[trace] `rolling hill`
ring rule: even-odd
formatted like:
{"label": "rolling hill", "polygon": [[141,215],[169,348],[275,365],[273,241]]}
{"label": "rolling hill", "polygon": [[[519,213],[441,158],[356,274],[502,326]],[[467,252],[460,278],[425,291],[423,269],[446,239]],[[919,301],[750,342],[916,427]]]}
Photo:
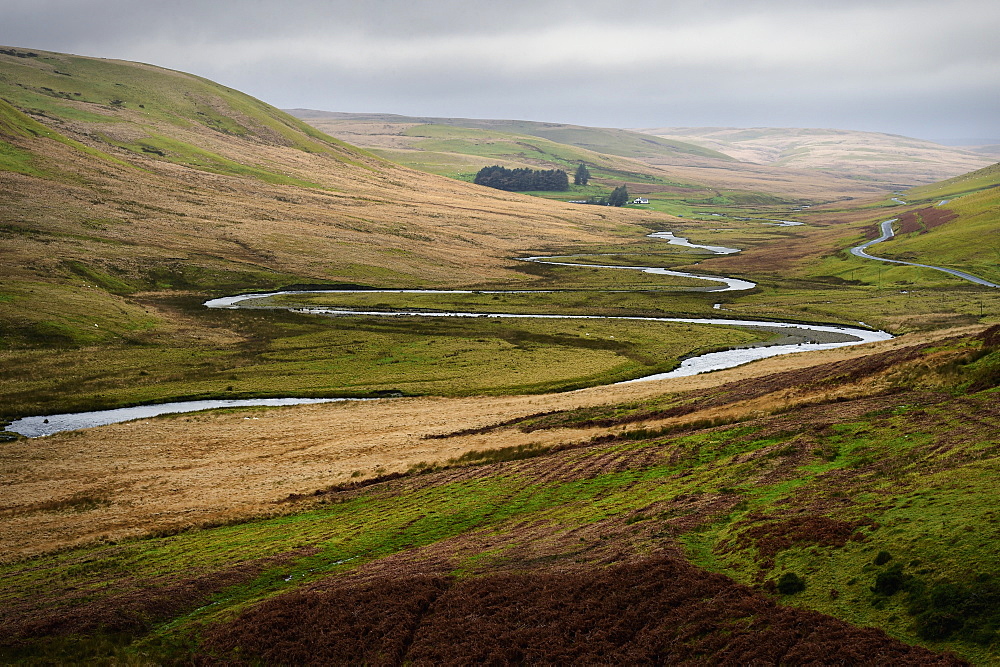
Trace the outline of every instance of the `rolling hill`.
{"label": "rolling hill", "polygon": [[986,166],[992,161],[989,155],[902,136],[868,132],[827,129],[756,128],[708,128],[650,128],[637,131],[664,139],[689,142],[755,164],[814,170],[903,187],[932,183]]}
{"label": "rolling hill", "polygon": [[486,163],[551,168],[573,168],[582,161],[596,168],[595,180],[610,188],[625,181],[631,191],[664,200],[709,204],[727,196],[737,203],[812,203],[871,196],[895,187],[895,183],[861,181],[839,174],[819,174],[788,167],[774,168],[737,160],[720,152],[683,141],[654,137],[633,131],[525,121],[409,117],[386,114],[359,114],[293,109],[288,112],[329,134],[418,169],[468,180]]}
{"label": "rolling hill", "polygon": [[[1000,655],[1000,628],[995,481],[999,466],[997,395],[1000,384],[1000,293],[881,271],[844,252],[886,215],[913,212],[914,228],[899,243],[938,242],[914,251],[941,254],[996,230],[996,166],[906,193],[898,205],[883,188],[849,178],[748,164],[674,143],[564,126],[464,126],[438,122],[392,125],[379,138],[418,155],[420,141],[446,162],[489,150],[534,164],[585,156],[646,179],[675,179],[679,191],[759,197],[769,206],[811,193],[829,204],[795,212],[807,224],[787,227],[759,217],[685,221],[651,211],[575,206],[496,191],[399,166],[221,84],[155,66],[3,47],[0,54],[0,352],[0,418],[209,396],[340,396],[389,398],[285,408],[221,409],[0,442],[0,663],[425,664],[488,662],[994,664]],[[760,340],[722,327],[539,319],[318,317],[281,310],[273,300],[258,310],[206,309],[208,296],[286,287],[343,286],[355,305],[396,314],[405,308],[574,314],[722,316],[874,324],[905,335],[862,346],[801,353],[698,376],[641,383],[615,383],[691,353]],[[743,293],[698,292],[666,276],[585,266],[545,266],[512,260],[528,251],[569,254],[612,265],[681,267],[760,280]],[[743,253],[718,256],[644,237],[664,226]],[[466,287],[458,294],[366,293],[354,287]],[[924,212],[943,199],[955,217],[933,226]],[[660,170],[643,150],[684,165]],[[538,288],[539,292],[506,294],[494,288]]]}
{"label": "rolling hill", "polygon": [[[31,244],[38,234],[70,234],[99,258],[109,242],[118,240],[126,250],[142,240],[164,253],[197,251],[205,261],[242,270],[293,273],[303,278],[351,280],[367,277],[348,267],[335,267],[326,260],[346,245],[354,245],[357,263],[386,270],[412,282],[441,281],[461,267],[501,275],[504,248],[541,246],[546,243],[604,238],[598,222],[618,212],[596,213],[536,202],[408,171],[327,136],[262,102],[197,77],[144,65],[13,49],[0,51],[3,147],[5,224],[16,240]],[[82,185],[105,191],[102,198],[81,196]],[[484,256],[473,268],[462,250]],[[42,204],[37,194],[45,190],[49,201]],[[565,221],[568,210],[575,211],[574,222]]]}
{"label": "rolling hill", "polygon": [[896,236],[878,247],[877,254],[888,258],[937,265],[966,271],[988,280],[1000,283],[1000,163],[938,184],[907,190],[900,198],[912,205],[899,214]]}

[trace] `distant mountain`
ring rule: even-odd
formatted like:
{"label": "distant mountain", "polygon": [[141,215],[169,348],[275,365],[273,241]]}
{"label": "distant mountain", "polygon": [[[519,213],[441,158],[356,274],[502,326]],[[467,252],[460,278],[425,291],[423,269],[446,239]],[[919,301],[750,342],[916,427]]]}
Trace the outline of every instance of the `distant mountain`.
{"label": "distant mountain", "polygon": [[682,127],[643,128],[637,131],[661,138],[692,143],[745,161],[763,165],[822,171],[830,173],[847,174],[882,182],[892,182],[909,186],[931,183],[986,166],[994,160],[987,154],[898,135],[831,129]]}
{"label": "distant mountain", "polygon": [[986,156],[992,159],[1000,159],[1000,143],[995,144],[981,145],[971,145],[962,147],[966,150]]}

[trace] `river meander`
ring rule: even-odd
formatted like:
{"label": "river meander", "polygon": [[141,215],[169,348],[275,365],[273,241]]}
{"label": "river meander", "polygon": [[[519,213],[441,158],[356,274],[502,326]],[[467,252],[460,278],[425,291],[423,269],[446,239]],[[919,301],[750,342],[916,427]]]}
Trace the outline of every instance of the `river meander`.
{"label": "river meander", "polygon": [[[764,358],[807,351],[829,349],[891,339],[888,333],[855,327],[769,321],[735,320],[720,318],[687,318],[478,312],[372,311],[338,308],[281,306],[284,310],[321,316],[349,317],[506,318],[639,321],[698,324],[746,328],[779,334],[777,343],[763,343],[695,356],[684,360],[672,371],[636,378],[625,382],[640,382],[687,376],[733,367]],[[280,398],[276,399],[234,399],[191,401],[148,405],[92,412],[28,417],[13,422],[6,430],[29,437],[37,437],[65,431],[104,425],[160,415],[230,407],[290,405],[351,400],[345,399]],[[236,295],[209,300],[204,305],[209,308],[250,309],[272,310],[279,307],[266,303],[269,297],[312,294],[350,294],[373,293],[412,294],[523,294],[547,292],[543,290],[427,290],[388,289],[384,290],[295,290]],[[686,288],[713,292],[750,290],[757,284],[742,279],[672,271],[665,268],[559,262],[566,257],[540,256],[520,260],[550,264],[637,271],[704,280],[716,284],[703,288]],[[705,250],[714,254],[732,254],[740,250],[718,246],[700,246],[666,231],[649,235],[676,245]]]}

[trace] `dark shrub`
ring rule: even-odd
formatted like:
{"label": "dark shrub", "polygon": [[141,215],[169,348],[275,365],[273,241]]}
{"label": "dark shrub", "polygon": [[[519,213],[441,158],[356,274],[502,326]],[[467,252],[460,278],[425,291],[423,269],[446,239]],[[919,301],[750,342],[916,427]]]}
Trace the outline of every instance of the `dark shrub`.
{"label": "dark shrub", "polygon": [[777,583],[777,590],[783,595],[791,595],[803,591],[806,587],[804,579],[793,573],[784,573],[779,579]]}
{"label": "dark shrub", "polygon": [[889,552],[885,551],[879,551],[875,558],[873,562],[876,566],[880,566],[885,564],[889,562],[893,557]]}
{"label": "dark shrub", "polygon": [[890,596],[903,589],[906,582],[906,575],[903,574],[901,565],[897,564],[878,574],[874,584],[871,588],[871,591],[879,595]]}
{"label": "dark shrub", "polygon": [[942,640],[949,637],[964,625],[963,620],[952,613],[935,609],[929,609],[917,616],[916,623],[917,634],[922,638],[932,640]]}

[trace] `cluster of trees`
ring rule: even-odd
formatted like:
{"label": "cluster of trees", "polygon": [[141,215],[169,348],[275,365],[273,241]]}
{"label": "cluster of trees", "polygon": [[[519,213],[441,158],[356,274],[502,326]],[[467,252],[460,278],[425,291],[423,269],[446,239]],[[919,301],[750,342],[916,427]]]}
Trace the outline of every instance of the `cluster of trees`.
{"label": "cluster of trees", "polygon": [[608,205],[620,207],[626,204],[630,198],[626,187],[623,183],[623,185],[616,187],[608,198]]}
{"label": "cluster of trees", "polygon": [[625,184],[615,188],[609,196],[605,197],[591,197],[584,203],[596,205],[607,205],[619,207],[623,206],[629,202],[629,195]]}
{"label": "cluster of trees", "polygon": [[569,189],[568,174],[562,170],[534,170],[526,168],[510,169],[496,165],[489,167],[485,167],[479,171],[474,179],[474,183],[506,191],[564,191]]}
{"label": "cluster of trees", "polygon": [[[475,176],[473,183],[506,191],[565,191],[569,189],[569,179],[567,173],[561,169],[545,170],[535,170],[527,168],[511,169],[498,165],[482,168]],[[597,205],[623,206],[629,202],[629,195],[625,184],[615,188],[608,197],[590,197],[585,203]],[[588,185],[591,176],[586,164],[580,163],[574,174],[573,181],[575,185]]]}

